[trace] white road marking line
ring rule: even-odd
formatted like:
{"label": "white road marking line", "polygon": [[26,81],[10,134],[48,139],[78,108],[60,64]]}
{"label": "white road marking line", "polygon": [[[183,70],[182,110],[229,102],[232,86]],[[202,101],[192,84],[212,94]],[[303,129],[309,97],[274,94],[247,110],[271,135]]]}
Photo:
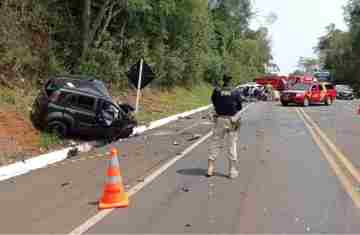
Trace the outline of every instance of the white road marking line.
{"label": "white road marking line", "polygon": [[[208,139],[212,135],[212,131],[208,133],[195,143],[189,147],[181,154],[177,156],[165,164],[159,169],[154,172],[150,175],[145,178],[144,181],[139,183],[133,187],[128,191],[129,197],[131,197],[153,181],[179,160],[183,158],[198,146]],[[84,233],[103,219],[115,209],[109,209],[107,210],[103,210],[99,212],[68,234],[71,235],[79,235]],[[241,112],[243,113],[253,104],[248,104],[250,105],[245,106]]]}

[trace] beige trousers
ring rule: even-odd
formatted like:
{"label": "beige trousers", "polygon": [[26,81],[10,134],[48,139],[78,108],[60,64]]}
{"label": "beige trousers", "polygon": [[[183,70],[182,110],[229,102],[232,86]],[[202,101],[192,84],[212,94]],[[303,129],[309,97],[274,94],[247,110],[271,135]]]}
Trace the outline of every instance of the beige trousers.
{"label": "beige trousers", "polygon": [[214,118],[213,123],[214,121],[212,141],[210,148],[210,153],[209,160],[215,161],[219,154],[226,154],[230,161],[238,161],[237,151],[238,135],[239,129],[231,121],[230,117],[223,117],[222,116]]}

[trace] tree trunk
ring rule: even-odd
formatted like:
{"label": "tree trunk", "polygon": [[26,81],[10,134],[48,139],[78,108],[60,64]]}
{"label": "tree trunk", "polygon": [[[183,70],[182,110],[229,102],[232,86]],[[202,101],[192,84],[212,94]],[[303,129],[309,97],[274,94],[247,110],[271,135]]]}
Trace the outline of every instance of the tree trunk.
{"label": "tree trunk", "polygon": [[94,22],[89,33],[88,39],[89,45],[93,43],[95,39],[96,34],[100,27],[102,23],[106,16],[106,14],[108,10],[109,5],[111,1],[112,0],[107,0],[103,5],[100,10],[97,16],[96,17]]}
{"label": "tree trunk", "polygon": [[91,7],[91,0],[83,0],[83,4],[82,21],[82,45],[81,56],[81,60],[84,60],[88,51],[90,42],[90,37],[89,39],[90,33]]}

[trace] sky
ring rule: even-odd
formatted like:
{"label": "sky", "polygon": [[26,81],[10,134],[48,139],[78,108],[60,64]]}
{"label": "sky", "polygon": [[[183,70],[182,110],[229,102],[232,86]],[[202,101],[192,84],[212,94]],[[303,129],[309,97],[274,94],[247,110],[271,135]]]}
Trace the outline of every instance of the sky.
{"label": "sky", "polygon": [[251,28],[255,29],[265,22],[263,17],[275,12],[277,16],[277,21],[269,26],[270,33],[272,44],[272,53],[274,58],[274,62],[280,67],[280,73],[292,73],[297,67],[297,63],[300,56],[307,57],[315,57],[313,49],[317,44],[318,38],[326,33],[325,27],[331,23],[335,24],[338,29],[348,30],[344,20],[342,7],[348,0],[252,0],[254,5],[254,10],[258,13],[259,17],[252,21]]}

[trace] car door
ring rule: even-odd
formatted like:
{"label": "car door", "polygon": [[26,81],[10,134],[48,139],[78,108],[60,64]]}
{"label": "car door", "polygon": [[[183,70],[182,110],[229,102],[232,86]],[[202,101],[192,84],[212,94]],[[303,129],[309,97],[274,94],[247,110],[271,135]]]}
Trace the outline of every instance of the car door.
{"label": "car door", "polygon": [[75,121],[75,127],[77,131],[83,134],[93,134],[93,130],[96,124],[96,119],[95,108],[96,98],[89,96],[78,94],[71,94],[67,97],[66,106],[66,112],[71,116],[72,116]]}
{"label": "car door", "polygon": [[321,98],[321,92],[318,84],[314,85],[311,88],[311,102],[320,102]]}

